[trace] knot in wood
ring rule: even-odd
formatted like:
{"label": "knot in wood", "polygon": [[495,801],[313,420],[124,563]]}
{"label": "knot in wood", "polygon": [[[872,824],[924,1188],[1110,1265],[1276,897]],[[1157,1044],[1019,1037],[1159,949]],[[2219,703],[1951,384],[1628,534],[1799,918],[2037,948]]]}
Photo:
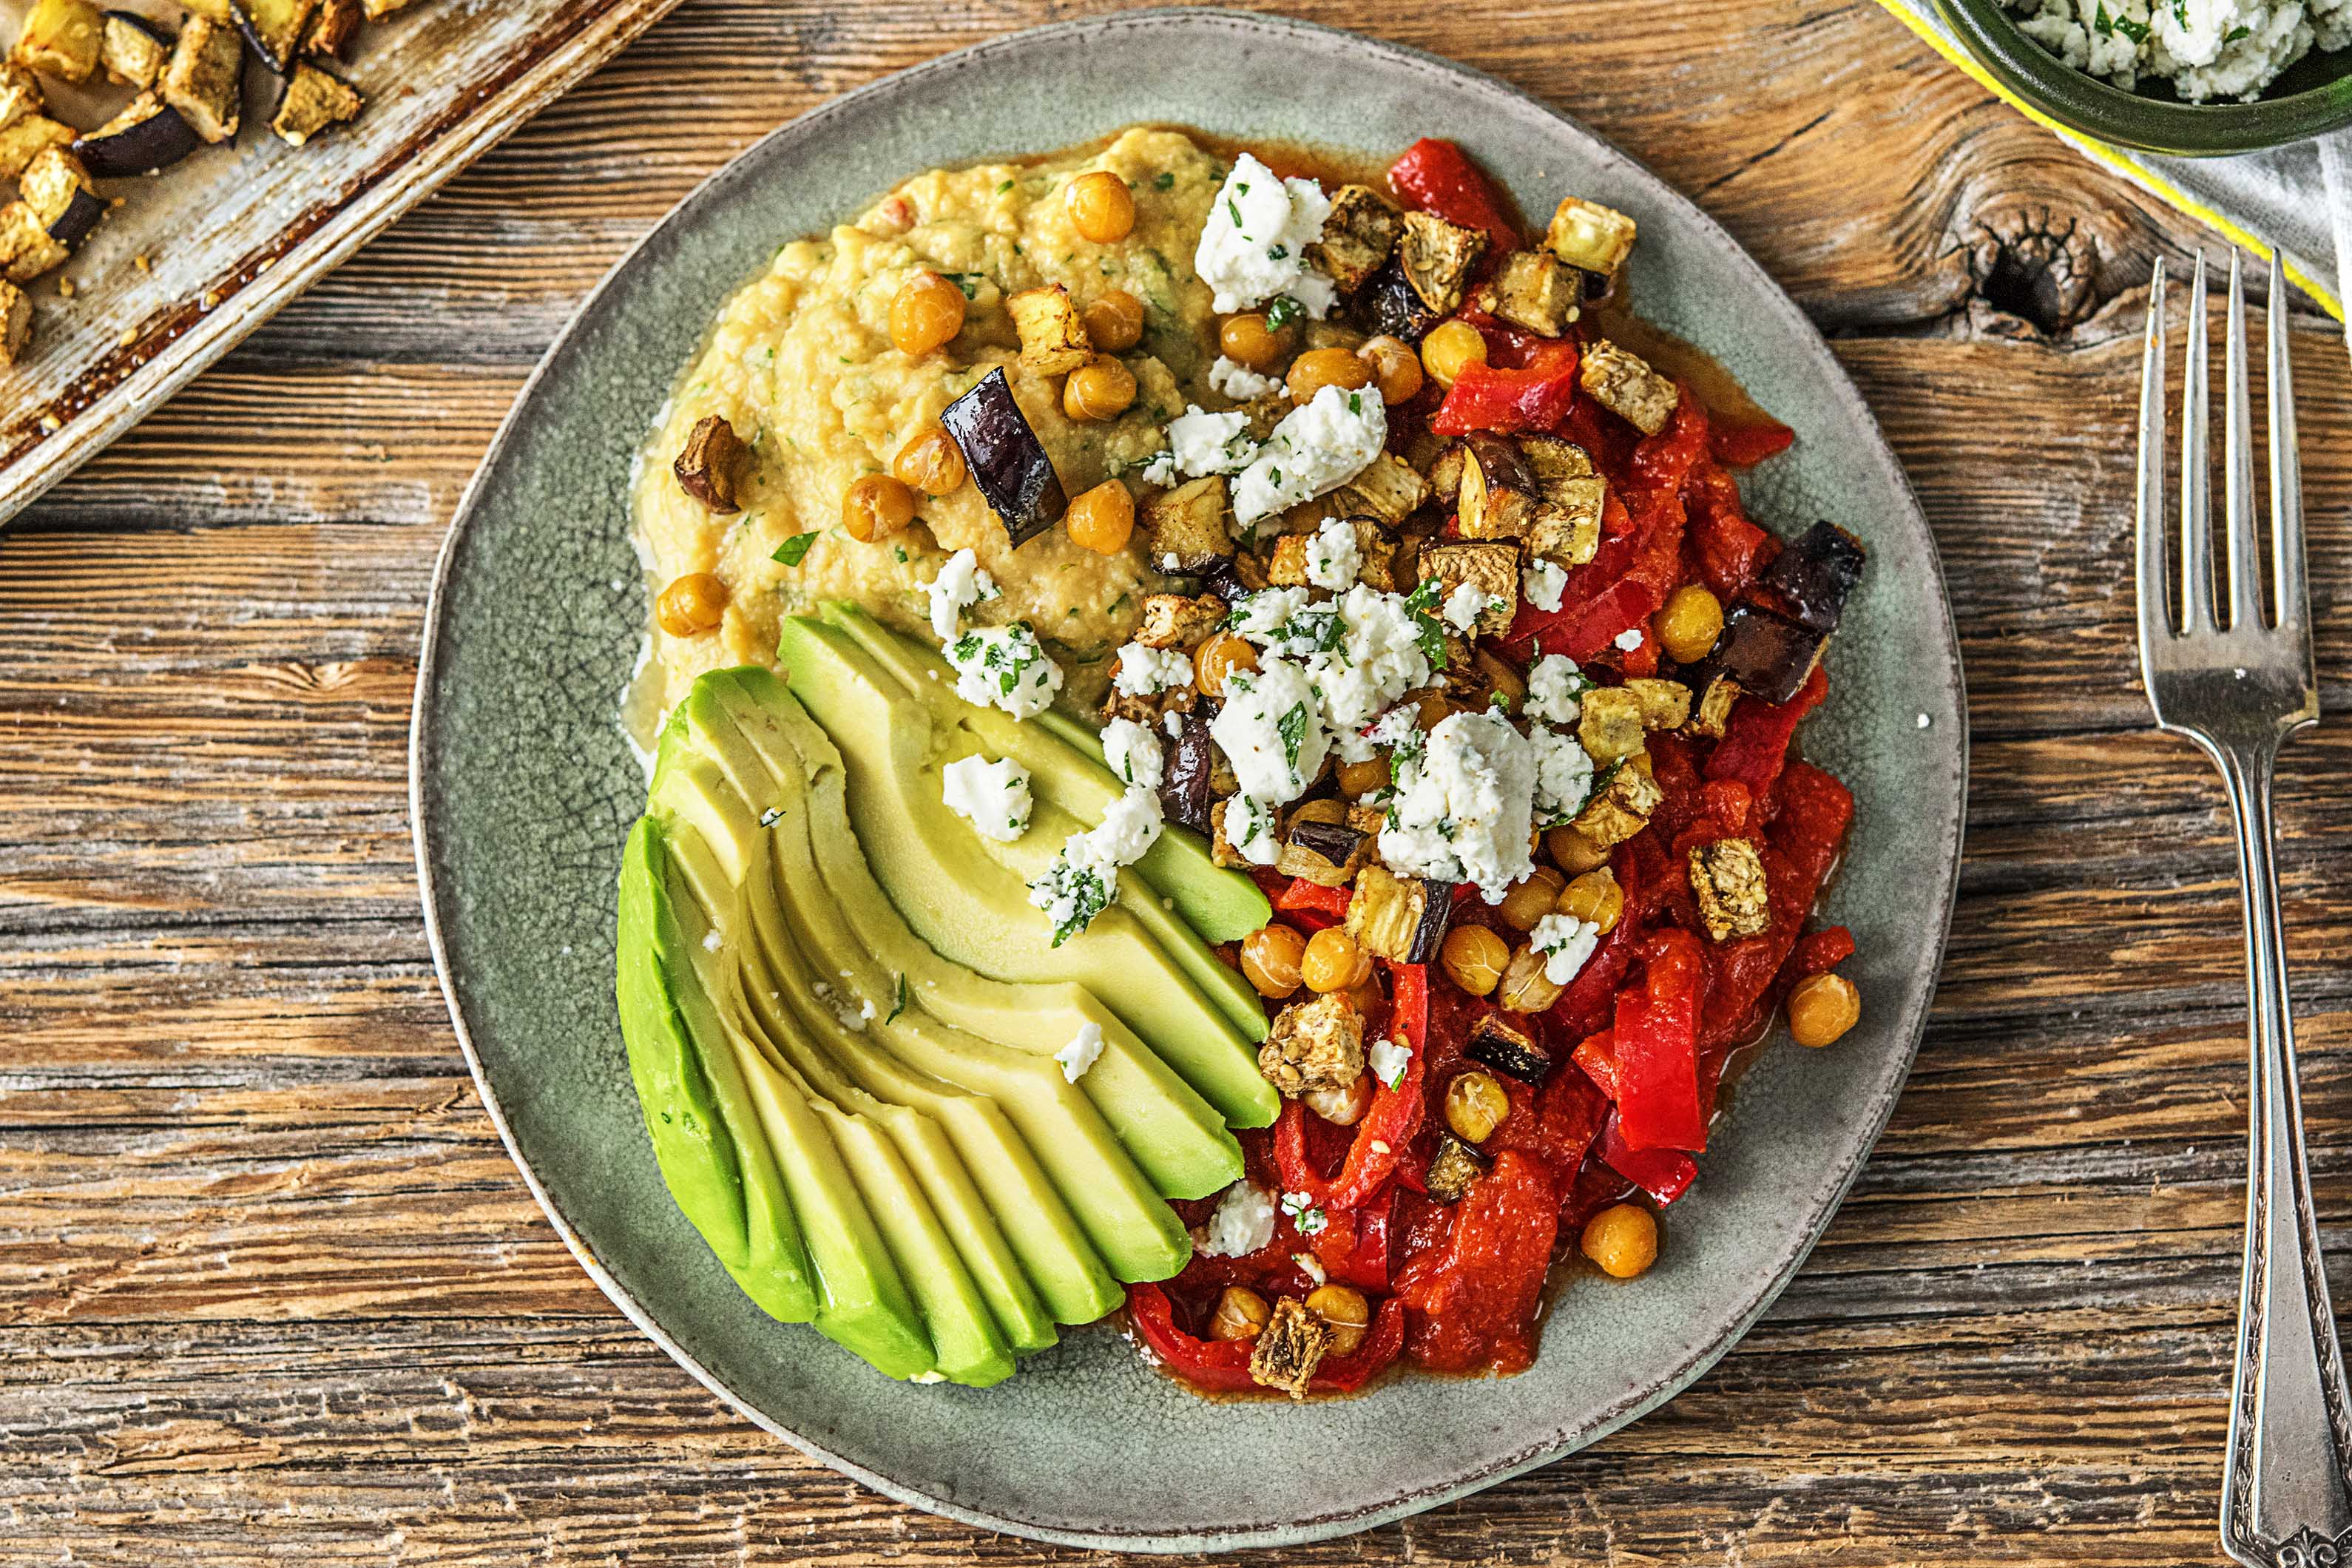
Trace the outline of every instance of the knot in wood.
{"label": "knot in wood", "polygon": [[1961,238],[1969,258],[1976,299],[1985,306],[2042,336],[2061,336],[2094,314],[2105,300],[2099,280],[2105,249],[2093,226],[2075,216],[2054,214],[2047,205],[1998,197],[1977,213],[1972,230]]}

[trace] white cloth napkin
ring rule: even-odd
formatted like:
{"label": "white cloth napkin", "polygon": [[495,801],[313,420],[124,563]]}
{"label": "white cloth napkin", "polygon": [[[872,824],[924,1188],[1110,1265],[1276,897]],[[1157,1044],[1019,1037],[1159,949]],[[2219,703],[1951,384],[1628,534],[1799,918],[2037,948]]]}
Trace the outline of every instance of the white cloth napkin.
{"label": "white cloth napkin", "polygon": [[[2233,241],[2279,249],[2293,279],[2341,320],[2347,289],[2352,287],[2352,131],[2261,153],[2195,159],[2136,153],[2092,141],[2053,125],[2050,128],[2086,155],[2116,170],[2167,203],[2216,227]],[[1937,49],[1986,86],[2017,102],[1987,77],[1927,0],[1880,0],[1885,6]]]}

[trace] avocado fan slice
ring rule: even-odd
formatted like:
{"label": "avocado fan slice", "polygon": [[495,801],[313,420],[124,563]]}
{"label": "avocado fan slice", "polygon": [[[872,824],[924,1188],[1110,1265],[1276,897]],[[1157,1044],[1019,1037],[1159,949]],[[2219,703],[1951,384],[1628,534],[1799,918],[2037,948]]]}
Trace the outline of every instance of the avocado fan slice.
{"label": "avocado fan slice", "polygon": [[845,765],[847,809],[877,879],[909,926],[942,956],[1002,982],[1076,982],[1099,998],[1234,1126],[1263,1126],[1274,1120],[1280,1101],[1257,1068],[1253,1046],[1227,1014],[1208,1000],[1124,904],[1116,902],[1056,948],[1044,917],[1029,904],[1024,874],[992,851],[1043,865],[1059,847],[1049,829],[1058,812],[1041,805],[1038,823],[1014,846],[987,846],[943,803],[933,747],[938,731],[932,710],[867,658],[845,631],[802,617],[784,619],[779,647],[794,693],[838,749]]}
{"label": "avocado fan slice", "polygon": [[[922,1011],[950,1027],[1019,1051],[1050,1058],[1090,1025],[1103,1036],[1103,1053],[1079,1084],[1162,1197],[1195,1198],[1222,1191],[1242,1173],[1242,1152],[1220,1114],[1086,989],[1071,983],[1001,983],[940,957],[909,930],[874,879],[852,829],[844,797],[845,775],[839,752],[775,675],[748,667],[703,677],[782,789],[796,796],[804,787],[810,818],[803,826],[837,921],[818,921],[814,910],[803,921],[869,955],[880,973],[898,977],[892,994],[918,999]],[[817,885],[787,876],[782,886],[814,895]],[[841,968],[813,953],[820,970]],[[739,789],[759,788],[738,772]]]}
{"label": "avocado fan slice", "polygon": [[[762,917],[782,909],[784,919],[765,930],[783,994],[805,1015],[814,1035],[830,1021],[844,1050],[845,1064],[875,1094],[895,1099],[915,1090],[911,1073],[887,1073],[885,1054],[929,1080],[989,1097],[1019,1129],[1113,1273],[1122,1279],[1157,1279],[1177,1272],[1190,1256],[1189,1236],[1085,1096],[1050,1058],[1017,1052],[941,1025],[919,1004],[898,1005],[894,977],[848,934],[828,900],[811,847],[806,784],[795,756],[776,758],[789,772],[781,776],[736,725],[719,696],[732,678],[723,672],[703,679],[681,707],[689,713],[697,743],[737,784],[732,799],[748,822],[753,810],[742,797],[771,790],[780,809],[761,816],[775,858],[775,876],[753,891],[752,909]],[[1089,1314],[1097,1317],[1119,1300],[1115,1289]],[[761,883],[761,868],[745,868],[746,886]],[[787,705],[793,700],[779,684],[771,690]]]}

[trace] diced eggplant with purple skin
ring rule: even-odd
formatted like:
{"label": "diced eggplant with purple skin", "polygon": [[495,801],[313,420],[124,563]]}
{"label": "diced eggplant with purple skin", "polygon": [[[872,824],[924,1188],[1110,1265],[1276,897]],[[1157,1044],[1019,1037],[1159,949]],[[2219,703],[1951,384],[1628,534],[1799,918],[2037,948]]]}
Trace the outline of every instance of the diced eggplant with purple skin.
{"label": "diced eggplant with purple skin", "polygon": [[1471,1145],[1449,1131],[1440,1131],[1423,1176],[1428,1197],[1446,1205],[1457,1202],[1465,1195],[1473,1183],[1488,1170],[1491,1161]]}
{"label": "diced eggplant with purple skin", "polygon": [[178,111],[151,94],[142,95],[111,121],[77,139],[71,150],[97,177],[119,177],[138,174],[176,163],[203,145],[202,140]]}
{"label": "diced eggplant with purple skin", "polygon": [[1738,605],[1728,613],[1722,636],[1706,667],[1706,673],[1726,675],[1746,692],[1771,703],[1786,702],[1802,687],[1820,659],[1827,637],[1754,605]]}
{"label": "diced eggplant with purple skin", "polygon": [[289,75],[320,0],[235,0],[232,10],[237,27],[251,48],[277,75]]}
{"label": "diced eggplant with purple skin", "polygon": [[100,61],[110,79],[142,90],[152,88],[171,53],[176,37],[170,30],[141,14],[125,10],[110,10],[104,14],[100,43]]}
{"label": "diced eggplant with purple skin", "polygon": [[1013,543],[1017,546],[1051,528],[1066,513],[1068,500],[1057,472],[1014,398],[1003,369],[1000,366],[942,410],[941,421],[964,455],[975,485],[1003,522]]}
{"label": "diced eggplant with purple skin", "polygon": [[1277,858],[1276,871],[1326,887],[1341,887],[1353,879],[1372,853],[1372,837],[1344,823],[1317,820],[1294,820]]}
{"label": "diced eggplant with purple skin", "polygon": [[1758,582],[1759,596],[1790,619],[1812,631],[1826,635],[1837,629],[1846,600],[1859,581],[1867,553],[1854,536],[1825,521],[1818,522],[1778,555]]}
{"label": "diced eggplant with purple skin", "polygon": [[1465,1057],[1529,1085],[1540,1085],[1549,1075],[1553,1065],[1551,1056],[1538,1045],[1529,1034],[1490,1014],[1475,1026],[1464,1047]]}
{"label": "diced eggplant with purple skin", "polygon": [[38,215],[51,237],[69,248],[79,246],[105,213],[107,205],[90,190],[89,172],[81,163],[62,148],[51,147],[36,156],[19,177],[19,195]]}
{"label": "diced eggplant with purple skin", "polygon": [[1348,307],[1351,323],[1369,335],[1390,335],[1415,344],[1444,318],[1429,308],[1411,284],[1399,260],[1391,256],[1353,295]]}
{"label": "diced eggplant with purple skin", "polygon": [[1165,767],[1160,794],[1167,819],[1207,836],[1212,830],[1211,812],[1215,799],[1213,783],[1214,758],[1209,724],[1197,711],[1182,714],[1180,731],[1167,748]]}

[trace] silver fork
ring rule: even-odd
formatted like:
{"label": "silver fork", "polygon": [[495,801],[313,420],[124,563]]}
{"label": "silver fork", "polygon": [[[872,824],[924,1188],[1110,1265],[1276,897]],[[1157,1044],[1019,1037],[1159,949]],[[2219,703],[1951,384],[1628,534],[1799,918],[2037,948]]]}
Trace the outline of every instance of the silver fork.
{"label": "silver fork", "polygon": [[2244,300],[2239,258],[2232,249],[2225,362],[2225,603],[2216,604],[2207,451],[2207,279],[2200,252],[2190,290],[2183,415],[2178,622],[2172,616],[2167,578],[2165,267],[2156,266],[2143,365],[2137,535],[2138,637],[2144,679],[2160,728],[2192,738],[2221,768],[2235,821],[2243,890],[2251,1006],[2250,1179],[2240,1323],[2220,1522],[2224,1552],[2250,1568],[2325,1568],[2352,1563],[2352,1438],[2343,1362],[2319,1250],[2309,1187],[2273,854],[2272,794],[2277,752],[2289,734],[2318,719],[2282,276],[2272,261],[2268,345],[2269,469],[2276,625],[2267,624],[2254,508]]}

